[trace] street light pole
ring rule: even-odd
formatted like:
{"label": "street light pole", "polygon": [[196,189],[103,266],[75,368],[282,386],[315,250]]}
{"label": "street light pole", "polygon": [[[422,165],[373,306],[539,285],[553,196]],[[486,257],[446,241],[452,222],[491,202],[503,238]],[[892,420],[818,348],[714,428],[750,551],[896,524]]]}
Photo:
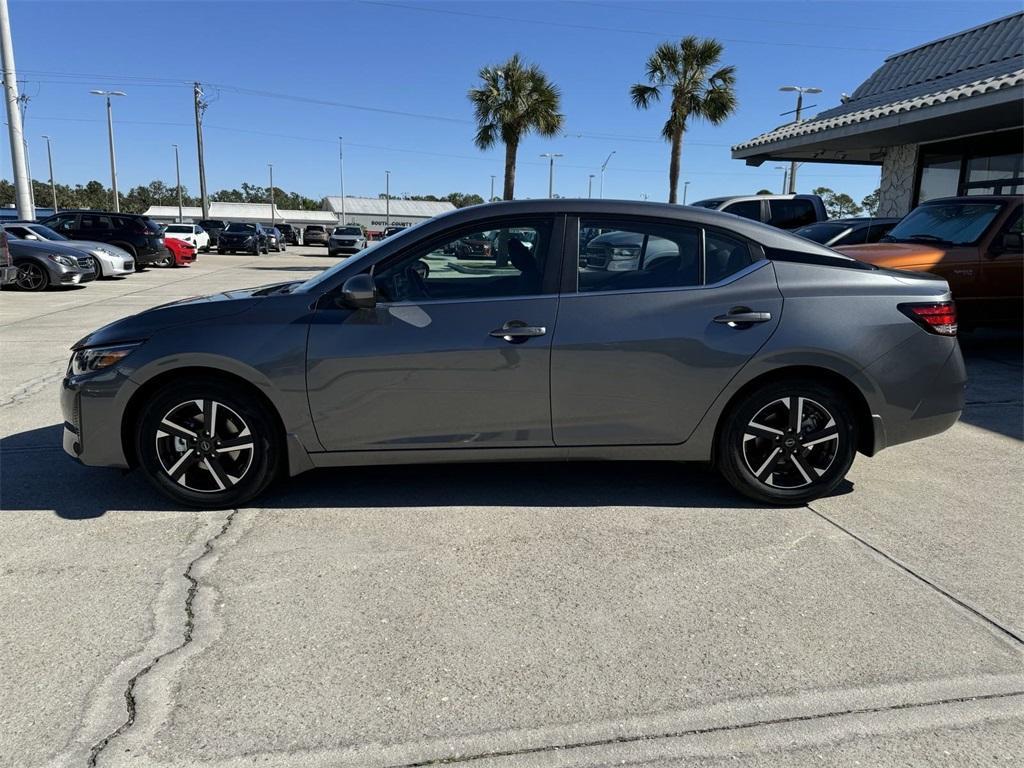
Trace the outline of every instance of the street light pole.
{"label": "street light pole", "polygon": [[684,181],[684,190],[682,202],[683,205],[686,205],[687,198],[688,188],[690,181]]}
{"label": "street light pole", "polygon": [[[803,105],[803,95],[821,93],[823,89],[815,87],[789,86],[782,86],[779,90],[783,92],[797,92],[798,96],[795,112],[795,118],[794,122],[799,123],[801,120],[801,116]],[[791,161],[790,166],[788,186],[789,194],[796,194],[796,177],[797,161]]]}
{"label": "street light pole", "polygon": [[118,91],[90,90],[91,94],[105,97],[106,102],[108,129],[108,138],[111,172],[111,178],[113,198],[113,208],[115,213],[120,212],[119,197],[117,184],[116,161],[114,140],[111,96],[126,96],[124,92]]}
{"label": "street light pole", "polygon": [[182,190],[180,176],[179,145],[175,143],[172,145],[175,153],[176,181],[178,205],[178,223],[183,223],[183,209]]}
{"label": "street light pole", "polygon": [[339,136],[339,169],[340,181],[341,203],[341,225],[346,226],[346,210],[344,176],[343,141],[343,137]]}
{"label": "street light pole", "polygon": [[390,225],[390,177],[391,171],[387,170],[385,171],[386,177],[386,193],[385,197],[386,201],[386,210],[385,231]]}
{"label": "street light pole", "polygon": [[554,166],[556,158],[565,156],[561,153],[542,153],[540,157],[549,159],[549,192],[548,196],[550,200],[553,196]]}
{"label": "street light pole", "polygon": [[602,164],[600,168],[600,174],[599,197],[603,199],[603,186],[605,170],[611,158],[616,152],[613,149]]}
{"label": "street light pole", "polygon": [[487,202],[492,202],[494,198],[494,188],[496,175],[491,174],[490,177],[490,195]]}
{"label": "street light pole", "polygon": [[592,198],[592,188],[593,180],[596,174],[589,174],[588,181],[588,199]]}
{"label": "street light pole", "polygon": [[270,183],[269,192],[271,216],[271,227],[276,226],[274,196],[273,163],[268,163]]}
{"label": "street light pole", "polygon": [[781,194],[786,194],[789,169],[787,166],[775,166],[774,169],[777,170],[784,170],[783,178],[783,182],[781,192]]}
{"label": "street light pole", "polygon": [[51,138],[47,135],[40,136],[46,141],[49,171],[49,181],[51,189],[53,208],[55,214],[58,208],[57,201],[57,197],[54,178],[53,165],[51,147]]}

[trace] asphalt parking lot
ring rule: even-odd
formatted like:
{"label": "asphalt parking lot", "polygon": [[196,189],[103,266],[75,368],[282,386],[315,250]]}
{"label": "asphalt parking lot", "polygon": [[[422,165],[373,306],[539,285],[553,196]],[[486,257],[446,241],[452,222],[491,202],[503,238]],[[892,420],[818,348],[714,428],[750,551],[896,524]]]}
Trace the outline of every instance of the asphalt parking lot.
{"label": "asphalt parking lot", "polygon": [[346,469],[313,473],[277,487],[255,507],[222,512],[183,511],[164,502],[138,475],[81,467],[61,452],[57,392],[72,342],[106,321],[181,297],[313,275],[332,262],[319,248],[258,257],[201,254],[196,265],[42,294],[0,293],[0,559],[4,577],[0,583],[0,766],[417,766],[439,761],[480,766],[700,765],[1021,765],[1024,757],[1024,461],[1020,336],[990,332],[962,337],[971,381],[963,420],[945,434],[858,459],[841,493],[801,509],[764,509],[745,504],[708,468],[657,464],[501,465]]}

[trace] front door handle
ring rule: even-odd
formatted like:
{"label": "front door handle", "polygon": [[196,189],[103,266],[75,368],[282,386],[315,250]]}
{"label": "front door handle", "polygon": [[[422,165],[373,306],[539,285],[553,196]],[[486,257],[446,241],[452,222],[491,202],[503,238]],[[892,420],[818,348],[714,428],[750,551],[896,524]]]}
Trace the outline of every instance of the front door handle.
{"label": "front door handle", "polygon": [[491,337],[500,338],[509,343],[522,343],[531,338],[542,336],[546,334],[547,330],[545,326],[531,326],[521,321],[508,321],[500,329],[492,330],[489,334]]}
{"label": "front door handle", "polygon": [[771,321],[771,312],[761,312],[748,310],[747,308],[738,308],[726,314],[714,317],[714,322],[722,324],[726,324],[734,328],[748,328],[751,324]]}

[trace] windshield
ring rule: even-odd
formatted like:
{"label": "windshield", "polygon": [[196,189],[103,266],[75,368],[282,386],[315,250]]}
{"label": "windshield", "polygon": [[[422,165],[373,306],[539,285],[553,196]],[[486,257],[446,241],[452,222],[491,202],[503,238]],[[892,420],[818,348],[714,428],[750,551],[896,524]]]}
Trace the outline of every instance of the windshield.
{"label": "windshield", "polygon": [[223,221],[217,220],[202,220],[198,223],[203,229],[218,228],[224,228],[225,224]]}
{"label": "windshield", "polygon": [[795,235],[811,240],[818,243],[824,244],[841,234],[850,226],[847,224],[841,224],[824,222],[811,225],[799,228],[794,231]]}
{"label": "windshield", "polygon": [[937,242],[959,245],[971,244],[978,240],[998,214],[1002,207],[1003,203],[969,203],[952,202],[921,205],[910,213],[885,236],[881,239],[886,242]]}
{"label": "windshield", "polygon": [[65,241],[69,239],[61,234],[46,226],[42,225],[33,224],[29,229],[38,235],[48,240],[61,241]]}
{"label": "windshield", "polygon": [[243,223],[232,223],[226,228],[225,232],[242,233],[252,233],[256,231],[255,225]]}
{"label": "windshield", "polygon": [[165,231],[170,232],[175,232],[192,233],[192,225],[171,224],[167,225]]}
{"label": "windshield", "polygon": [[724,201],[724,199],[708,199],[689,203],[693,206],[714,209],[718,208]]}
{"label": "windshield", "polygon": [[357,236],[362,234],[362,231],[357,227],[335,227],[333,234],[338,235],[355,235]]}

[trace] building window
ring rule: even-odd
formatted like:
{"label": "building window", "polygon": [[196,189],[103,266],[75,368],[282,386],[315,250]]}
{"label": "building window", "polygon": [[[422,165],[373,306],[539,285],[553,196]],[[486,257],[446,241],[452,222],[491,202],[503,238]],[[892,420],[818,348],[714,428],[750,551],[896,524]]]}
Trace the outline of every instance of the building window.
{"label": "building window", "polygon": [[918,203],[937,198],[956,196],[958,192],[958,187],[962,156],[926,156],[922,161]]}
{"label": "building window", "polygon": [[969,158],[967,163],[964,193],[970,195],[998,194],[1000,195],[1024,193],[1024,170],[1022,166],[1024,159],[1020,154],[1006,154],[1002,155]]}

